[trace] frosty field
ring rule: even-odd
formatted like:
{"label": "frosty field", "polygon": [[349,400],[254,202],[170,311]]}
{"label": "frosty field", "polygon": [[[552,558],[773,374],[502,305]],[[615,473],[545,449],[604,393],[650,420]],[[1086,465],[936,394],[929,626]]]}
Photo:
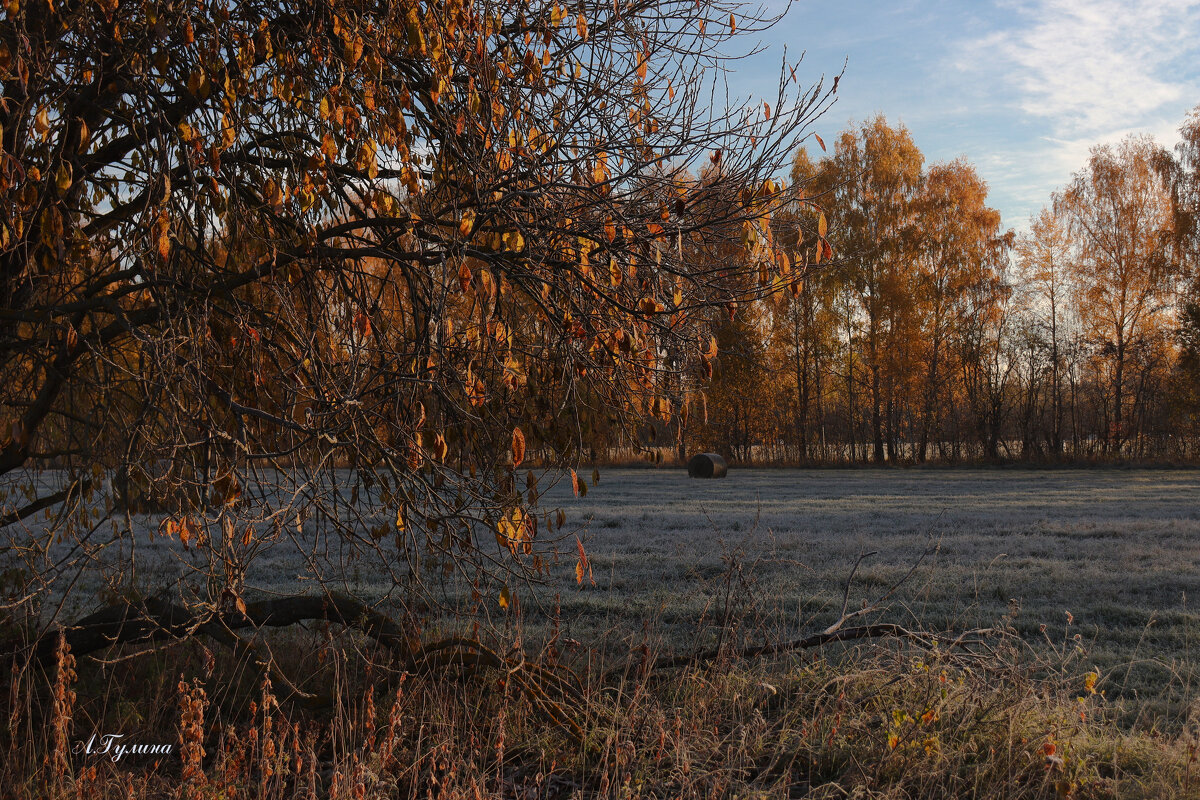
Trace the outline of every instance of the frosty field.
{"label": "frosty field", "polygon": [[678,645],[721,588],[731,554],[738,551],[743,576],[762,603],[794,616],[799,631],[831,619],[841,605],[843,583],[860,552],[878,551],[860,566],[850,593],[851,607],[876,597],[901,578],[928,547],[933,550],[891,599],[885,619],[939,630],[989,625],[1019,606],[1014,625],[1035,645],[1069,651],[1082,646],[1084,663],[1100,667],[1110,693],[1157,705],[1190,697],[1200,649],[1200,472],[1165,470],[735,470],[723,481],[691,481],[682,470],[606,470],[585,498],[574,499],[560,487],[555,497],[583,527],[583,539],[594,563],[597,587],[563,593],[564,619],[577,615],[599,628],[625,628],[643,618],[653,618]]}
{"label": "frosty field", "polygon": [[[875,552],[860,565],[848,595],[851,609],[876,599],[928,554],[885,604],[880,619],[938,631],[994,626],[1006,613],[1033,648],[1076,654],[1076,666],[1100,668],[1108,695],[1137,700],[1146,713],[1184,711],[1200,678],[1200,470],[1078,470],[981,469],[733,470],[724,481],[690,480],[683,469],[612,469],[601,469],[599,483],[579,499],[562,480],[545,494],[540,507],[566,511],[559,560],[542,586],[515,586],[531,633],[542,632],[557,598],[564,634],[579,641],[616,643],[648,633],[656,642],[678,650],[711,646],[722,633],[725,603],[758,630],[742,629],[743,642],[758,636],[797,635],[827,625],[840,608],[845,580],[861,553]],[[399,566],[383,540],[375,558],[337,541],[316,539],[307,524],[303,533],[263,548],[245,573],[248,592],[317,592],[309,578],[313,563],[350,565],[339,588],[377,599],[387,594]],[[134,536],[118,535],[87,549],[95,563],[129,564],[130,548],[137,548],[136,584],[149,593],[188,575],[196,551],[184,552],[178,542],[153,535],[158,518],[134,519]],[[576,534],[591,558],[595,586],[575,584]],[[75,599],[95,604],[98,589],[84,577],[76,585]],[[55,545],[56,556],[66,556],[70,543]],[[494,623],[506,617],[490,604]]]}

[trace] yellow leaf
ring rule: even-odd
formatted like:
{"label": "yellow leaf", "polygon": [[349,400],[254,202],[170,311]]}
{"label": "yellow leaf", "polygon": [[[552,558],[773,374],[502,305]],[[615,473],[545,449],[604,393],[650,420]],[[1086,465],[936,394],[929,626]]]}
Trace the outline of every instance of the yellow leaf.
{"label": "yellow leaf", "polygon": [[578,34],[583,41],[586,41],[588,37],[588,30],[586,21],[584,16],[581,12],[577,17],[576,23],[576,27]]}
{"label": "yellow leaf", "polygon": [[462,236],[468,236],[473,229],[476,216],[474,209],[467,209],[460,218],[459,227],[459,231]]}
{"label": "yellow leaf", "polygon": [[63,160],[59,165],[56,175],[56,188],[60,194],[65,194],[69,189],[73,181],[73,174],[71,164]]}
{"label": "yellow leaf", "polygon": [[322,141],[321,152],[330,162],[337,158],[339,150],[336,141],[330,133],[326,132],[322,137]]}
{"label": "yellow leaf", "polygon": [[409,8],[405,22],[406,33],[410,47],[422,55],[426,55],[427,51],[427,47],[418,12],[418,7],[415,3]]}
{"label": "yellow leaf", "polygon": [[502,609],[506,609],[509,607],[512,597],[509,589],[506,585],[502,589],[499,595],[499,604]]}
{"label": "yellow leaf", "polygon": [[821,212],[818,222],[818,235],[821,237],[826,237],[828,228],[826,216]]}
{"label": "yellow leaf", "polygon": [[155,224],[155,228],[157,236],[157,251],[161,259],[165,261],[168,257],[171,249],[170,226],[170,219],[165,208],[160,211],[160,212]]}
{"label": "yellow leaf", "polygon": [[207,97],[208,82],[206,77],[201,71],[194,71],[188,75],[187,90],[193,96],[203,99]]}
{"label": "yellow leaf", "polygon": [[520,231],[511,231],[503,235],[502,240],[504,250],[512,252],[521,252],[524,248],[525,241]]}

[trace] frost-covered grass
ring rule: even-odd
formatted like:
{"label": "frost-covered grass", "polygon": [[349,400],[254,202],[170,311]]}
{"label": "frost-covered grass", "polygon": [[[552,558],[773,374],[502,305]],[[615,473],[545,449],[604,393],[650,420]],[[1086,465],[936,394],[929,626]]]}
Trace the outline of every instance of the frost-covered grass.
{"label": "frost-covered grass", "polygon": [[[592,643],[606,633],[635,637],[648,629],[672,650],[712,646],[721,634],[726,605],[745,623],[741,637],[794,635],[827,625],[841,607],[843,582],[861,553],[876,552],[859,567],[849,594],[852,609],[885,593],[928,551],[926,557],[888,601],[881,618],[925,629],[954,630],[988,626],[1017,609],[1013,623],[1031,645],[1071,656],[1078,668],[1099,668],[1102,688],[1147,715],[1180,717],[1190,703],[1200,657],[1200,471],[1125,469],[734,470],[724,481],[690,480],[683,469],[605,469],[584,498],[573,498],[568,482],[562,480],[542,497],[542,509],[564,508],[567,518],[559,558],[543,586],[514,586],[531,632],[542,630],[557,595],[564,633]],[[248,592],[315,592],[313,565],[344,578],[334,587],[376,599],[387,594],[408,567],[398,559],[390,539],[351,546],[335,538],[321,539],[310,520],[297,529],[289,521],[280,539],[262,544],[245,577]],[[199,560],[176,541],[157,536],[158,517],[133,518],[133,536],[113,532],[127,521],[106,521],[88,541],[93,564],[137,564],[137,570],[107,571],[117,584],[129,580],[148,593],[189,576]],[[574,533],[578,532],[592,561],[596,586],[576,586]],[[76,601],[93,605],[104,592],[71,573]],[[51,555],[62,556],[73,544],[64,542]],[[493,620],[504,619],[492,601]]]}
{"label": "frost-covered grass", "polygon": [[[120,787],[120,796],[153,797],[178,788],[173,765],[162,771],[100,764],[101,773],[59,774],[46,755],[68,696],[76,702],[75,727],[136,732],[143,741],[173,741],[186,732],[214,755],[205,766],[213,785],[253,785],[269,752],[243,746],[260,738],[316,782],[353,786],[364,777],[397,797],[439,781],[441,796],[760,797],[1197,798],[1196,612],[1200,472],[979,470],[735,471],[724,481],[691,481],[679,470],[611,469],[580,499],[563,483],[547,492],[541,507],[567,512],[557,561],[542,586],[513,586],[524,621],[524,651],[506,651],[505,669],[521,670],[527,655],[556,668],[557,658],[578,672],[578,693],[553,693],[560,712],[581,727],[574,741],[494,671],[394,675],[345,657],[365,645],[361,635],[318,624],[262,636],[301,690],[337,693],[338,703],[312,711],[266,700],[271,689],[230,650],[194,642],[136,655],[127,646],[114,661],[80,660],[78,677],[56,679],[52,704],[33,670],[20,673],[19,731],[34,731],[0,758],[0,795],[88,795],[88,785]],[[927,630],[961,630],[998,624],[1004,631],[963,652],[887,638],[744,659],[707,656],[680,666],[655,659],[709,649],[722,636],[746,644],[811,632],[838,616],[845,579],[862,554],[874,551],[858,568],[846,599],[853,610],[908,577],[872,617]],[[393,588],[388,539],[374,552],[317,536],[314,522],[303,520],[285,536],[268,538],[246,576],[247,593],[313,591],[300,577],[333,566],[348,570],[342,587],[376,599]],[[149,591],[188,574],[200,561],[177,540],[151,535],[159,519],[146,516],[102,525],[86,544],[92,564],[137,564],[131,583]],[[206,693],[228,739],[180,725]],[[575,585],[575,534],[590,553],[596,585]],[[73,592],[83,603],[105,599],[81,574]],[[482,605],[510,633],[511,616],[489,594]],[[294,787],[281,779],[264,796],[295,797]],[[51,555],[63,557],[75,545],[63,541]],[[541,648],[553,630],[557,654]]]}
{"label": "frost-covered grass", "polygon": [[691,643],[695,624],[721,590],[733,552],[760,604],[795,619],[798,630],[827,622],[841,606],[843,581],[861,552],[878,552],[861,565],[850,593],[852,604],[874,599],[903,577],[926,549],[933,550],[891,599],[886,619],[938,630],[986,626],[1019,606],[1014,624],[1032,644],[1069,653],[1079,646],[1078,662],[1100,668],[1107,693],[1134,700],[1140,714],[1181,713],[1191,700],[1200,655],[1200,472],[1168,470],[1026,470],[1004,469],[908,470],[733,470],[725,481],[690,480],[682,470],[602,470],[600,484],[579,500],[560,487],[545,502],[560,502],[579,523],[594,566],[598,587],[563,593],[564,617],[603,628],[640,628],[640,618],[654,618],[677,644]]}

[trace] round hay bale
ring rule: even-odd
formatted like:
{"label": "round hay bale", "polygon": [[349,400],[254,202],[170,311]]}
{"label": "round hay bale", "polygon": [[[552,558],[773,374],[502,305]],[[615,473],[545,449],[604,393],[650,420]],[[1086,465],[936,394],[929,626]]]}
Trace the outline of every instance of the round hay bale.
{"label": "round hay bale", "polygon": [[688,477],[708,479],[725,477],[728,469],[726,461],[718,453],[703,453],[693,456],[688,463]]}

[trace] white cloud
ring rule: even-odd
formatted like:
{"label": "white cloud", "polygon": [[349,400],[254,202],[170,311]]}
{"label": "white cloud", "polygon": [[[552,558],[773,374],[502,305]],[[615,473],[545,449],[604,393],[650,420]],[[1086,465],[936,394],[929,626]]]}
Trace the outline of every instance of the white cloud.
{"label": "white cloud", "polygon": [[[1005,0],[1003,7],[1012,15],[1009,27],[973,41],[955,55],[955,66],[982,77],[981,86],[1011,111],[1014,124],[1024,129],[1020,149],[1000,148],[990,156],[998,170],[992,174],[992,185],[1010,200],[1006,215],[1021,216],[1049,201],[1050,192],[1063,185],[1085,163],[1092,145],[1115,142],[1129,133],[1150,133],[1163,144],[1172,145],[1185,111],[1200,101],[1200,0]],[[1022,224],[1024,219],[1006,219],[1006,224]]]}
{"label": "white cloud", "polygon": [[1200,3],[1193,0],[1043,0],[1014,5],[1017,27],[994,34],[981,42],[983,59],[998,61],[1001,73],[1010,75],[1021,92],[1020,107],[1026,114],[1049,118],[1061,134],[1082,134],[1128,126],[1131,121],[1184,98],[1185,86],[1172,72],[1180,60],[1196,52],[1196,36],[1200,21]]}

